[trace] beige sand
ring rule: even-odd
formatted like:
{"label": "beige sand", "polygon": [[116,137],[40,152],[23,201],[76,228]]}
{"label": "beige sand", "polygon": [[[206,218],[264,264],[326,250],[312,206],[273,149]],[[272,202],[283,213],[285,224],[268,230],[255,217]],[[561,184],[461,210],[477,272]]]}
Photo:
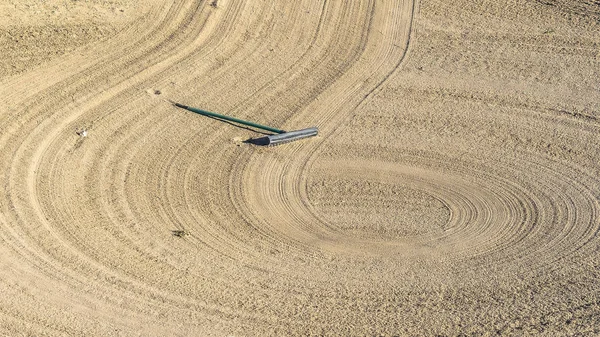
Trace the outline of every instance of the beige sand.
{"label": "beige sand", "polygon": [[[273,1],[199,0],[4,0],[0,6],[0,308],[0,336],[48,336],[357,335],[423,335],[600,334],[600,8],[597,1],[572,0]],[[287,129],[319,126],[320,136],[270,149],[242,142],[257,133],[172,107],[166,99]]]}

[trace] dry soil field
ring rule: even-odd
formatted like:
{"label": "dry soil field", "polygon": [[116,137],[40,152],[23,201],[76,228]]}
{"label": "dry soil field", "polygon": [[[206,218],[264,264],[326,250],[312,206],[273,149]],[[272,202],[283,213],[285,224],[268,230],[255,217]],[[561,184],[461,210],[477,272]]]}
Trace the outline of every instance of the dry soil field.
{"label": "dry soil field", "polygon": [[[0,8],[0,335],[12,336],[397,335],[599,335],[600,329],[600,2],[591,0],[204,0],[2,0]],[[172,107],[166,99],[287,129],[319,126],[320,136],[276,147],[261,147],[244,142],[258,133]]]}

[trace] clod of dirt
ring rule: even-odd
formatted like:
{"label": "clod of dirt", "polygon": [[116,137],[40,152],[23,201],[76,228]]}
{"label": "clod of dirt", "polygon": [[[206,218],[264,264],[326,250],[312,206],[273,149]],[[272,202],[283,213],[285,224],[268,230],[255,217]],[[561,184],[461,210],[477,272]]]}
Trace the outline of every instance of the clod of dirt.
{"label": "clod of dirt", "polygon": [[150,88],[146,88],[145,91],[149,96],[153,97],[158,96],[162,94],[161,90],[157,89]]}
{"label": "clod of dirt", "polygon": [[241,146],[241,145],[244,141],[243,137],[235,137],[232,139],[232,143],[236,144],[237,146]]}
{"label": "clod of dirt", "polygon": [[183,230],[173,230],[171,231],[173,236],[181,237],[185,237],[183,236],[188,235],[186,234],[188,233]]}

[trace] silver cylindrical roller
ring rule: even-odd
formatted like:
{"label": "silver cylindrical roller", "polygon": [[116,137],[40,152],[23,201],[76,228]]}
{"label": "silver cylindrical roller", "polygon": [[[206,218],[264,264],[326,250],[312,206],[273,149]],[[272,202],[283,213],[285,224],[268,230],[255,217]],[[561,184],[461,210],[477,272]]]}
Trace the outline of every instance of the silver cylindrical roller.
{"label": "silver cylindrical roller", "polygon": [[266,137],[268,141],[268,145],[276,145],[293,141],[305,138],[316,136],[318,133],[318,127],[313,127],[294,131],[290,131],[278,134],[270,135]]}

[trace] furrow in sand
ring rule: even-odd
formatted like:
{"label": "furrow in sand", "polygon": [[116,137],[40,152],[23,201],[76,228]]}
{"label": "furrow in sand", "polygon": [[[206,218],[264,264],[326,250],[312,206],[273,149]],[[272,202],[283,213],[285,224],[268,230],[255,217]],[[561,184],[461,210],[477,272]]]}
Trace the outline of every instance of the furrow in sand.
{"label": "furrow in sand", "polygon": [[[576,26],[594,15],[582,4],[543,6],[536,2],[400,1],[180,1],[166,3],[148,2],[150,11],[125,25],[117,35],[22,74],[0,80],[0,175],[5,193],[0,200],[1,292],[10,295],[0,303],[0,331],[7,334],[102,335],[210,335],[401,334],[432,335],[591,332],[596,311],[600,190],[598,181],[597,64],[594,52],[599,42],[592,28]],[[167,100],[291,130],[318,125],[320,136],[271,148],[256,146],[243,142],[259,133],[173,107]]]}
{"label": "furrow in sand", "polygon": [[[300,151],[301,145],[291,143],[289,152],[293,162],[288,160],[284,165],[269,162],[269,158],[258,158],[256,164],[252,163],[247,166],[255,168],[247,173],[256,175],[253,185],[261,186],[264,190],[251,197],[245,197],[249,199],[265,196],[271,200],[258,199],[253,208],[270,212],[275,211],[280,213],[268,216],[261,214],[260,218],[277,227],[279,232],[285,232],[296,226],[307,226],[308,230],[304,229],[305,234],[313,237],[307,241],[319,240],[314,236],[320,235],[315,232],[322,229],[314,218],[306,215],[300,215],[296,212],[307,212],[300,198],[300,192],[303,188],[301,169],[306,169],[306,162],[310,155]],[[413,3],[400,3],[406,7],[390,5],[393,10],[388,10],[382,5],[380,9],[376,6],[365,14],[369,21],[365,22],[367,41],[375,41],[370,45],[362,44],[355,60],[350,59],[348,69],[342,72],[336,83],[344,83],[335,86],[330,90],[336,90],[340,94],[327,93],[329,102],[335,102],[336,106],[326,105],[318,108],[327,112],[321,117],[330,124],[317,123],[321,129],[321,134],[328,135],[332,130],[328,129],[328,125],[335,128],[351,113],[353,100],[360,96],[359,92],[348,91],[346,86],[349,82],[352,90],[359,90],[355,83],[345,77],[356,78],[362,85],[365,75],[361,73],[355,75],[352,66],[357,62],[367,62],[372,59],[392,66],[387,72],[395,70],[398,65],[398,60],[390,62],[380,54],[402,59],[404,54],[390,54],[388,45],[400,43],[408,34],[398,28],[390,29],[391,36],[384,36],[381,42],[376,38],[370,38],[372,34],[379,35],[384,33],[377,27],[371,27],[372,24],[378,23],[387,28],[389,22],[398,25],[402,24],[410,26],[410,20],[402,20],[402,14],[406,12],[407,7],[411,14]],[[277,174],[272,175],[270,171],[262,170],[271,165],[276,165],[280,168]],[[273,185],[267,181],[279,181],[277,192],[268,191]],[[373,88],[367,90],[358,100],[363,99]],[[368,69],[377,73],[377,66]],[[310,103],[306,113],[312,112]],[[271,205],[268,207],[259,207],[264,204]],[[380,19],[380,15],[390,15]],[[381,79],[373,84],[377,86]],[[329,117],[335,111],[337,115]],[[297,239],[297,234],[290,237]],[[287,214],[292,218],[286,220]],[[371,52],[376,54],[371,56]]]}
{"label": "furrow in sand", "polygon": [[[60,132],[64,133],[64,129],[69,123],[73,121],[86,111],[92,109],[93,105],[108,99],[112,97],[117,93],[133,83],[139,82],[143,75],[141,76],[138,75],[139,79],[134,76],[132,79],[131,77],[125,82],[123,82],[112,88],[103,92],[102,94],[97,96],[95,101],[80,105],[79,108],[78,114],[74,114],[68,115],[68,118],[64,119],[58,123],[50,124],[53,128],[53,131],[48,132],[48,130],[44,129],[44,125],[34,128],[34,132],[27,137],[26,142],[31,141],[30,139],[34,139],[37,137],[37,133],[44,132],[44,137],[43,143],[54,145]],[[49,158],[57,160],[65,159],[64,158],[58,157],[53,158],[48,152],[47,148],[41,147],[36,152],[33,157],[34,160],[30,160],[34,163],[29,167],[33,167],[31,172],[29,175],[29,194],[38,198],[45,200],[46,196],[43,192],[38,194],[37,186],[34,184],[42,182],[44,181],[39,181],[39,178],[34,179],[35,176],[32,174],[38,174],[36,164],[43,158]],[[64,253],[57,255],[55,248],[60,250],[63,248],[70,247],[70,244],[55,233],[51,237],[58,240],[62,243],[61,248],[53,244],[54,248],[52,250],[44,249],[44,255],[49,253],[56,258],[63,255]],[[46,222],[49,219],[44,216],[40,208],[48,206],[37,206],[38,220],[46,224],[46,228],[52,233],[54,230],[51,225]],[[67,282],[63,275],[65,275],[64,264],[56,264],[51,268],[60,270],[61,276],[57,278],[60,279],[63,283]],[[20,184],[16,182],[19,178],[21,176],[14,171],[11,177],[13,184],[8,188],[12,189]],[[175,9],[172,13],[171,17],[167,17],[164,21],[167,22],[174,21],[176,17],[179,13],[184,11]],[[146,64],[155,57],[151,54],[137,61],[141,64]],[[135,63],[129,60],[125,60],[124,66],[126,70],[127,69],[136,68]],[[183,51],[179,51],[180,54],[185,54],[194,49],[194,47],[184,45]],[[45,260],[47,264],[49,260],[38,252],[33,251],[33,255],[42,260]],[[24,156],[17,149],[17,153],[13,156],[15,157],[14,161],[19,163],[19,158]],[[84,261],[86,258],[81,255],[77,253],[79,251],[70,248],[70,254],[80,255],[78,259],[83,258]],[[32,248],[30,245],[29,248],[22,247],[18,253],[28,255],[32,253],[25,253],[24,249],[31,250]],[[71,276],[82,281],[88,277],[83,278],[77,274],[71,273]],[[162,49],[157,49],[156,53],[162,53],[162,50],[170,51],[167,43],[166,47],[162,47]],[[77,217],[73,218],[73,217],[64,219],[69,222],[77,222]],[[184,21],[178,25],[178,28],[182,28],[190,23]],[[92,81],[87,85],[91,84],[93,85],[98,82],[98,78],[92,78]],[[151,69],[150,74],[146,75],[147,76],[160,70],[160,64],[156,70]],[[21,148],[31,147],[24,142],[21,146]],[[124,57],[128,59],[132,56],[125,52]],[[109,270],[104,267],[100,269],[105,272],[109,272]],[[52,106],[45,105],[45,108],[49,108],[52,112]],[[80,268],[84,265],[79,263],[78,261],[77,268]],[[27,123],[22,127],[27,131]],[[76,90],[81,90],[86,88],[80,88],[75,87]],[[110,71],[108,74],[100,75],[103,76],[110,76]],[[17,223],[24,224],[24,222],[17,220]],[[151,40],[150,45],[157,43]],[[53,272],[52,273],[56,278],[58,274]],[[46,268],[46,272],[50,272],[47,268],[50,265],[47,265]],[[60,105],[60,102],[56,102],[57,106]],[[163,29],[167,27],[159,27],[159,29]],[[25,155],[31,159],[28,153]],[[35,202],[31,205],[37,205],[37,202]],[[30,264],[36,264],[30,260]],[[15,208],[20,208],[16,204]],[[16,142],[14,139],[10,142]],[[76,283],[71,283],[71,285],[75,285]],[[199,23],[204,24],[201,20]],[[50,262],[51,266],[54,263]],[[37,224],[36,227],[40,227]],[[96,267],[100,267],[97,264]],[[80,285],[83,283],[78,283]]]}

